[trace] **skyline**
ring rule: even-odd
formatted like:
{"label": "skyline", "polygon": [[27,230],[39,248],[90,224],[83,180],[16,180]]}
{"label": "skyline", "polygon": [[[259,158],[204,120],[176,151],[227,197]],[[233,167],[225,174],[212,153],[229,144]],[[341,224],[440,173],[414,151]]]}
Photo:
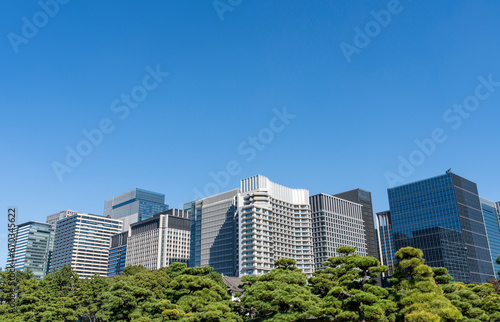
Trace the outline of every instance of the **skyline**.
{"label": "skyline", "polygon": [[[444,174],[447,169],[477,183],[480,196],[493,201],[500,201],[497,135],[500,102],[499,25],[500,3],[485,1],[442,2],[378,1],[367,3],[324,2],[315,3],[267,1],[241,2],[230,10],[216,9],[212,2],[191,3],[152,1],[148,4],[60,1],[47,20],[28,41],[12,46],[12,33],[23,37],[23,26],[45,10],[37,1],[8,3],[0,23],[0,43],[2,99],[1,103],[2,167],[1,208],[18,207],[17,222],[44,221],[46,216],[66,209],[102,215],[105,200],[137,187],[165,194],[166,205],[179,209],[215,181],[209,173],[227,172],[229,179],[219,192],[238,188],[241,179],[260,174],[282,185],[331,195],[358,188],[372,192],[374,213],[388,210],[387,173],[399,175],[400,157],[422,162],[407,171],[404,184]],[[0,255],[4,262],[7,252],[7,218],[0,231]],[[68,164],[68,148],[85,152]],[[54,163],[69,167],[64,173],[60,182]],[[346,54],[345,47],[356,53]]]}

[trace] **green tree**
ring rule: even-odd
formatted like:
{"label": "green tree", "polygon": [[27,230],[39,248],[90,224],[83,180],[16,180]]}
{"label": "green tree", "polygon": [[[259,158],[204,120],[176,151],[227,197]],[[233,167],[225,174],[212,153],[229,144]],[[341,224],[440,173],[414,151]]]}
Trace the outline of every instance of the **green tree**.
{"label": "green tree", "polygon": [[462,283],[451,283],[443,287],[446,297],[450,300],[453,305],[459,309],[465,318],[471,321],[493,321],[500,318],[500,295],[496,294],[491,284],[484,284],[480,285],[472,284],[466,285]]}
{"label": "green tree", "polygon": [[394,319],[393,312],[397,306],[387,298],[389,294],[387,290],[376,285],[380,273],[387,271],[387,266],[381,266],[379,261],[376,258],[368,256],[364,257],[357,254],[355,247],[343,246],[336,249],[336,252],[341,256],[329,258],[326,262],[322,263],[326,268],[315,272],[313,277],[310,279],[310,283],[315,293],[319,295],[324,301],[324,306],[322,311],[322,315],[332,317],[340,321],[348,320],[367,321],[390,321]]}
{"label": "green tree", "polygon": [[132,319],[136,319],[144,315],[143,312],[143,305],[154,298],[153,291],[139,287],[127,280],[122,280],[112,284],[108,291],[104,292],[100,297],[102,311],[99,315],[99,317],[106,321],[129,321]]}
{"label": "green tree", "polygon": [[253,320],[260,321],[265,319],[267,321],[297,321],[306,319],[312,316],[316,316],[320,313],[321,307],[321,300],[311,292],[311,290],[307,285],[307,276],[301,270],[297,268],[295,260],[291,259],[280,259],[275,262],[275,268],[270,272],[259,277],[251,276],[246,276],[242,278],[242,282],[247,282],[242,300],[243,315],[247,314]]}
{"label": "green tree", "polygon": [[227,292],[225,287],[221,286],[214,278],[209,276],[213,269],[210,267],[196,267],[192,268],[186,268],[181,275],[176,276],[171,282],[167,291],[167,299],[179,306],[186,314],[184,319],[187,321],[242,321],[241,317],[233,312],[233,305]]}
{"label": "green tree", "polygon": [[389,282],[393,284],[394,295],[393,299],[398,302],[401,310],[398,319],[406,321],[441,321],[460,320],[462,316],[461,312],[443,295],[443,291],[433,278],[434,274],[432,268],[424,264],[423,253],[420,249],[409,247],[405,247],[396,252],[395,257],[398,261],[393,275]]}
{"label": "green tree", "polygon": [[111,279],[99,276],[96,272],[91,278],[83,279],[80,282],[80,288],[78,294],[79,298],[81,299],[80,306],[78,310],[78,315],[82,317],[86,317],[91,322],[101,321],[99,314],[102,310],[102,303],[100,299],[101,294],[108,290],[111,283]]}

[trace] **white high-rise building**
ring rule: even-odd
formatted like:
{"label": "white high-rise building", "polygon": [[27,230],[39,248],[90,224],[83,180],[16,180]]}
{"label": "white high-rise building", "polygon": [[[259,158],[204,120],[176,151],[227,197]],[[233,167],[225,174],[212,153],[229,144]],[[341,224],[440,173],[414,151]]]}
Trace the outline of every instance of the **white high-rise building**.
{"label": "white high-rise building", "polygon": [[46,218],[46,223],[50,225],[54,225],[56,222],[60,220],[76,214],[83,214],[76,211],[69,210],[65,210],[51,215],[48,215]]}
{"label": "white high-rise building", "polygon": [[241,180],[241,192],[238,196],[237,201],[239,224],[238,236],[239,246],[239,275],[262,275],[273,269],[275,261],[281,258],[294,258],[297,262],[297,267],[310,276],[313,271],[313,250],[311,230],[311,212],[309,204],[309,191],[304,189],[293,189],[274,183],[264,176],[259,175]]}
{"label": "white high-rise building", "polygon": [[153,217],[131,225],[127,243],[126,266],[135,265],[141,265],[150,270],[167,267],[174,262],[182,262],[187,264],[189,262],[190,240],[190,215],[188,211],[176,209],[172,209],[155,215]]}
{"label": "white high-rise building", "polygon": [[81,278],[91,277],[95,272],[102,276],[107,276],[108,261],[110,242],[110,237],[120,232],[122,228],[122,221],[117,219],[112,219],[97,215],[78,213],[58,221],[54,241],[54,246],[51,258],[50,270],[59,269],[65,265],[71,265]]}

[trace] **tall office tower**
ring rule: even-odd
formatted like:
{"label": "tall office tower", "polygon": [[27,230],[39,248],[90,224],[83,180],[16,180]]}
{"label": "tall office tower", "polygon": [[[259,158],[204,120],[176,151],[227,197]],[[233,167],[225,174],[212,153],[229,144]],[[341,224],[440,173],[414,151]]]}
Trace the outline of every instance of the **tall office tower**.
{"label": "tall office tower", "polygon": [[495,275],[499,274],[500,268],[500,264],[496,263],[496,260],[500,254],[500,229],[499,212],[496,203],[483,198],[480,198],[482,212],[483,212],[484,221],[491,255],[492,263],[494,270]]}
{"label": "tall office tower", "polygon": [[313,252],[311,230],[311,213],[309,203],[309,191],[304,189],[293,189],[272,182],[266,177],[258,175],[241,180],[241,191],[237,199],[237,209],[239,217],[239,275],[260,275],[268,272],[273,269],[275,261],[281,258],[294,258],[297,262],[297,267],[310,276],[313,271]]}
{"label": "tall office tower", "polygon": [[394,265],[393,261],[395,252],[398,251],[394,247],[394,242],[392,237],[391,226],[391,216],[390,211],[386,211],[382,212],[376,213],[376,229],[379,254],[381,265],[384,265],[388,267],[388,273],[382,273],[382,277],[391,276],[394,269]]}
{"label": "tall office tower", "polygon": [[191,229],[190,266],[212,266],[216,272],[229,276],[238,276],[238,245],[237,241],[238,229],[238,223],[236,209],[237,196],[241,189],[236,189],[184,204],[184,210],[191,212]]}
{"label": "tall office tower", "polygon": [[367,245],[367,255],[372,256],[378,259],[379,257],[378,253],[376,235],[375,233],[373,207],[372,204],[371,192],[365,190],[359,189],[355,189],[343,193],[335,194],[334,196],[353,202],[358,203],[362,205],[362,214],[364,223],[365,233]]}
{"label": "tall office tower", "polygon": [[33,272],[34,277],[40,280],[47,274],[48,268],[49,245],[51,238],[51,230],[49,224],[30,221],[17,226],[17,235],[16,246],[13,259],[16,270],[24,270],[28,268]]}
{"label": "tall office tower", "polygon": [[58,221],[55,236],[50,270],[59,269],[64,265],[71,265],[81,278],[86,277],[91,277],[95,272],[102,276],[107,276],[109,249],[111,236],[120,232],[122,228],[122,221],[117,219],[108,218],[101,216],[89,214],[78,213]]}
{"label": "tall office tower", "polygon": [[484,283],[493,277],[493,270],[486,231],[476,184],[448,171],[443,175],[389,189],[388,193],[392,224],[392,233],[396,250],[408,246],[419,248],[423,250],[426,264],[435,267],[445,266],[455,281],[467,283]]}
{"label": "tall office tower", "polygon": [[364,224],[362,216],[362,205],[340,198],[325,194],[317,194],[309,198],[311,210],[314,259],[314,265],[315,271],[325,267],[321,264],[331,257],[338,256],[336,249],[342,246],[351,246],[356,247],[358,255],[367,256],[367,251]]}
{"label": "tall office tower", "polygon": [[52,215],[48,215],[46,218],[46,223],[52,225],[54,225],[57,221],[68,217],[77,214],[84,214],[75,211],[69,210],[66,210],[59,212]]}
{"label": "tall office tower", "polygon": [[131,225],[128,240],[126,266],[133,265],[142,265],[148,269],[158,269],[162,267],[167,267],[174,262],[189,263],[190,229],[190,215],[188,211],[176,209],[172,209],[155,215],[153,217]]}
{"label": "tall office tower", "polygon": [[114,275],[118,275],[122,273],[126,263],[126,259],[127,243],[129,231],[127,231],[111,236],[111,240],[110,247],[108,263],[108,277],[113,277]]}
{"label": "tall office tower", "polygon": [[166,195],[137,188],[112,198],[105,201],[104,216],[106,217],[123,220],[123,231],[128,230],[128,226],[133,223],[141,221],[150,218],[155,214],[168,210],[170,208],[165,203],[165,196]]}

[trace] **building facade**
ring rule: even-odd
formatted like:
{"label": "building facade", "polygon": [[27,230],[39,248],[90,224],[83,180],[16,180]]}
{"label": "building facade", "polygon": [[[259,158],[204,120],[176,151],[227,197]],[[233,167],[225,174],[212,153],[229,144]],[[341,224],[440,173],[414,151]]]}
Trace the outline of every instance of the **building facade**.
{"label": "building facade", "polygon": [[367,247],[367,255],[372,257],[379,258],[374,222],[374,216],[372,202],[371,192],[361,189],[355,189],[343,193],[335,194],[334,196],[353,202],[357,203],[362,205],[362,214],[364,225]]}
{"label": "building facade", "polygon": [[59,269],[65,265],[71,265],[81,278],[90,277],[96,272],[101,276],[107,276],[108,272],[108,264],[110,241],[111,237],[122,230],[122,221],[117,219],[107,218],[102,216],[80,213],[76,214],[58,221],[55,234],[54,245],[50,267],[50,270]]}
{"label": "building facade", "polygon": [[155,214],[168,210],[169,206],[165,204],[165,195],[160,193],[153,192],[137,188],[109,199],[105,201],[104,216],[115,219],[123,219],[123,231],[128,230],[128,226],[133,223],[139,222],[143,220],[151,218]]}
{"label": "building facade", "polygon": [[172,209],[155,215],[153,217],[131,225],[127,245],[126,266],[135,265],[142,265],[150,270],[168,266],[174,262],[182,262],[187,264],[189,262],[190,240],[190,215],[188,211],[176,209]]}
{"label": "building facade", "polygon": [[356,253],[362,256],[367,256],[367,247],[364,224],[362,213],[362,205],[337,197],[325,194],[317,194],[309,198],[311,209],[313,246],[314,254],[314,269],[317,270],[325,267],[321,264],[331,257],[338,256],[336,249],[342,246],[349,246],[356,247]]}
{"label": "building facade", "polygon": [[111,236],[108,264],[108,277],[112,277],[118,275],[122,273],[126,263],[126,259],[127,243],[129,231],[126,231],[121,233]]}
{"label": "building facade", "polygon": [[396,251],[393,240],[391,230],[391,216],[390,211],[384,211],[376,214],[376,231],[378,248],[381,265],[384,265],[388,267],[387,273],[382,273],[382,277],[391,276],[393,272],[394,268],[394,255]]}
{"label": "building facade", "polygon": [[487,235],[476,184],[449,171],[444,175],[388,189],[392,228],[395,250],[408,246],[419,248],[423,250],[426,264],[435,267],[446,267],[455,281],[467,283],[484,283],[493,277],[493,270]]}
{"label": "building facade", "polygon": [[54,225],[56,222],[60,220],[76,214],[83,214],[76,211],[69,210],[65,210],[48,216],[46,218],[46,223],[52,225]]}
{"label": "building facade", "polygon": [[17,235],[16,246],[14,254],[14,265],[16,270],[23,270],[28,269],[32,271],[35,278],[39,280],[43,278],[48,272],[49,254],[49,248],[52,237],[51,227],[49,224],[30,221],[17,226]]}
{"label": "building facade", "polygon": [[483,198],[480,198],[481,205],[488,239],[489,247],[492,259],[492,264],[494,269],[494,273],[498,276],[500,269],[500,264],[496,263],[496,260],[500,254],[500,231],[499,210],[496,203]]}
{"label": "building facade", "polygon": [[239,226],[238,240],[239,246],[239,276],[250,275],[262,275],[273,269],[275,261],[281,258],[294,258],[297,262],[297,267],[310,276],[313,271],[313,250],[311,228],[311,213],[309,203],[309,191],[304,189],[293,189],[274,183],[264,176],[258,175],[241,180],[241,193],[238,194],[237,207]]}
{"label": "building facade", "polygon": [[236,189],[184,204],[184,210],[191,212],[191,227],[190,266],[211,266],[216,271],[227,276],[238,276],[238,246],[237,239],[238,234],[237,205],[237,199],[240,189]]}

